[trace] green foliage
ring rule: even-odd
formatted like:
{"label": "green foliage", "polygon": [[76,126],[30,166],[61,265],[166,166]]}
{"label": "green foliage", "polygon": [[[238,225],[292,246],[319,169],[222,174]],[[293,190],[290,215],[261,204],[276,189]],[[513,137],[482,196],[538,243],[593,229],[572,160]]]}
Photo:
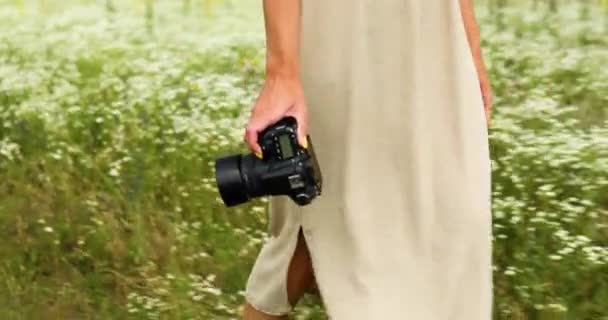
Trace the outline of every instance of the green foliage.
{"label": "green foliage", "polygon": [[[68,11],[59,10],[44,17],[16,6],[0,7],[0,231],[4,240],[0,246],[0,314],[6,319],[236,319],[248,272],[266,236],[266,199],[227,211],[218,200],[213,180],[212,162],[220,154],[244,151],[241,141],[248,110],[258,90],[263,73],[264,41],[259,12],[241,6],[225,13],[217,6],[214,19],[184,14],[185,2],[154,2],[154,29],[147,26],[145,10],[131,10],[120,1],[91,5],[84,2]],[[566,6],[556,15],[510,7],[502,9],[502,27],[488,11],[480,10],[485,54],[497,100],[491,134],[493,163],[496,303],[496,319],[550,319],[551,315],[571,319],[607,319],[608,283],[608,133],[606,127],[608,94],[607,41],[600,10],[590,11],[588,19],[580,19],[578,6]],[[318,300],[310,296],[298,309],[298,319],[325,319]],[[110,16],[105,5],[115,5]]]}
{"label": "green foliage", "polygon": [[608,63],[608,36],[603,27],[601,9],[590,13],[589,19],[580,19],[576,4],[563,8],[559,15],[548,15],[543,11],[524,11],[519,8],[503,9],[503,22],[507,27],[497,24],[492,15],[483,14],[481,18],[483,47],[495,91],[498,105],[519,105],[531,97],[549,97],[561,106],[574,106],[578,109],[573,116],[580,120],[583,127],[594,125],[601,126],[608,117],[608,73],[605,68]]}
{"label": "green foliage", "polygon": [[582,19],[577,5],[563,7],[558,15],[549,15],[543,11],[525,11],[520,7],[505,8],[501,13],[502,21],[497,21],[482,9],[480,21],[485,55],[496,96],[496,112],[491,133],[493,168],[493,195],[496,314],[499,319],[541,319],[547,315],[567,319],[608,319],[608,290],[600,284],[608,282],[608,134],[606,127],[608,115],[608,38],[603,27],[601,10],[590,12]]}
{"label": "green foliage", "polygon": [[606,304],[608,292],[601,284],[608,281],[608,180],[608,169],[608,131],[606,127],[583,130],[577,128],[576,108],[559,107],[558,103],[550,99],[532,98],[521,105],[503,109],[496,121],[492,135],[494,174],[493,204],[495,247],[495,279],[498,307],[502,314],[511,314],[516,310],[536,310],[551,309],[568,312],[572,319],[598,319],[607,314]]}
{"label": "green foliage", "polygon": [[493,167],[493,196],[496,311],[500,319],[542,318],[543,314],[561,315],[566,319],[608,319],[608,290],[600,284],[608,282],[608,133],[606,123],[608,115],[608,39],[602,25],[601,12],[589,13],[589,19],[581,19],[574,4],[566,8],[557,15],[549,15],[541,11],[523,12],[515,8],[505,9],[502,13],[504,28],[487,15],[481,17],[483,45],[496,97],[496,111],[491,132]]}

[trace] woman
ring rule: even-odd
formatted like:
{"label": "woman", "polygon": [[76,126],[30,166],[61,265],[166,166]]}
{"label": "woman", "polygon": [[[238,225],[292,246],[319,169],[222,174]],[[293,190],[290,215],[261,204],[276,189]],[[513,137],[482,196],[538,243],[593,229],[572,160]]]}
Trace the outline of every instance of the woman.
{"label": "woman", "polygon": [[270,239],[263,248],[249,278],[244,313],[245,320],[284,319],[301,296],[316,285],[329,316],[336,320],[405,319],[428,320],[491,320],[492,290],[491,252],[490,163],[487,128],[491,107],[490,90],[479,45],[479,34],[470,0],[264,0],[267,47],[266,80],[252,112],[245,136],[250,148],[261,156],[256,140],[259,132],[286,115],[294,116],[300,125],[299,140],[306,147],[305,135],[310,133],[324,176],[324,193],[309,206],[299,207],[286,197],[273,197],[270,206]]}

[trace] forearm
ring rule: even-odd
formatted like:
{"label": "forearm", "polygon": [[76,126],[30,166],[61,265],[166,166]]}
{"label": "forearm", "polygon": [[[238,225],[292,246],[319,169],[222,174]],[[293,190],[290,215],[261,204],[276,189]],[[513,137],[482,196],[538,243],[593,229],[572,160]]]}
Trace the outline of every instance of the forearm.
{"label": "forearm", "polygon": [[267,76],[279,74],[291,76],[297,76],[299,72],[299,53],[301,0],[264,0],[264,11],[266,35],[266,44],[267,48],[266,59],[266,68]]}
{"label": "forearm", "polygon": [[485,77],[485,72],[486,72],[484,63],[483,58],[480,41],[480,34],[479,27],[476,20],[474,10],[473,4],[473,0],[460,0],[461,11],[467,38],[475,63],[478,72],[480,76]]}

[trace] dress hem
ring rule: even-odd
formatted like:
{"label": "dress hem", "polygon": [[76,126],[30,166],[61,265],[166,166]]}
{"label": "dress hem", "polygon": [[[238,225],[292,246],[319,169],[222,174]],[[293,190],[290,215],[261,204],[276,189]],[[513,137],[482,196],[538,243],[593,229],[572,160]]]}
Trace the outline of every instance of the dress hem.
{"label": "dress hem", "polygon": [[270,311],[265,308],[260,307],[260,303],[259,305],[256,299],[250,294],[246,294],[245,297],[246,302],[252,307],[258,311],[271,316],[285,316],[291,313],[292,309],[291,308],[287,310],[284,309],[279,311]]}

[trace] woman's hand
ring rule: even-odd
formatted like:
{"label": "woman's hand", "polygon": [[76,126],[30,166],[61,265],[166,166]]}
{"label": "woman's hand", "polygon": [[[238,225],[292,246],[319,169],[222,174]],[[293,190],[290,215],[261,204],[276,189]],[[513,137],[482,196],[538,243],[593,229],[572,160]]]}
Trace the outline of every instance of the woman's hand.
{"label": "woman's hand", "polygon": [[287,116],[292,116],[297,120],[298,126],[298,141],[302,147],[307,148],[307,140],[308,116],[306,104],[301,82],[297,76],[281,75],[271,75],[267,77],[262,89],[252,110],[251,116],[245,131],[245,141],[253,152],[260,158],[262,158],[262,150],[258,143],[258,135],[263,130]]}
{"label": "woman's hand", "polygon": [[262,150],[258,143],[258,135],[263,130],[287,116],[291,116],[296,119],[298,126],[298,141],[302,147],[307,148],[306,139],[308,125],[307,110],[303,91],[299,76],[299,59],[298,54],[300,35],[301,0],[264,0],[264,10],[267,50],[266,57],[266,80],[253,108],[250,119],[245,131],[244,140],[258,157],[262,158]]}
{"label": "woman's hand", "polygon": [[480,87],[483,99],[485,113],[488,128],[490,125],[491,114],[492,108],[492,92],[486,69],[484,63],[480,42],[480,31],[475,16],[473,0],[460,0],[459,2],[462,16],[467,38],[475,64],[476,69],[479,77]]}

